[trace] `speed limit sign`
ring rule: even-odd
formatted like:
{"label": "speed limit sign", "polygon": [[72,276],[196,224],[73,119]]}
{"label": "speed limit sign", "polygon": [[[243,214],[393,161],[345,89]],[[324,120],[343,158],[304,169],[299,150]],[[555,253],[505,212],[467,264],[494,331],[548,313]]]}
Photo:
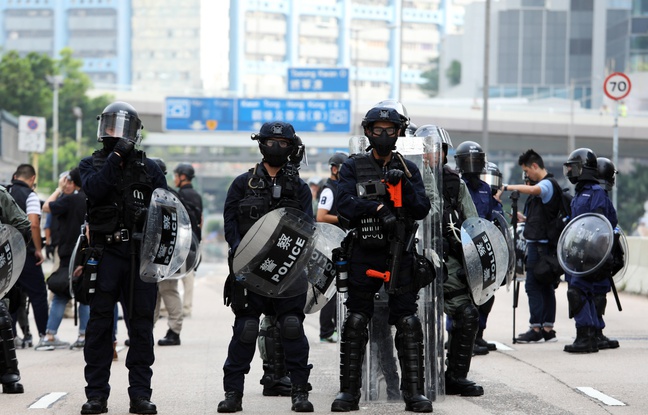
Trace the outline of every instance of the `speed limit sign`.
{"label": "speed limit sign", "polygon": [[620,100],[626,97],[630,93],[631,87],[631,83],[629,78],[624,73],[616,72],[611,74],[605,79],[604,84],[604,92],[610,99],[615,100]]}

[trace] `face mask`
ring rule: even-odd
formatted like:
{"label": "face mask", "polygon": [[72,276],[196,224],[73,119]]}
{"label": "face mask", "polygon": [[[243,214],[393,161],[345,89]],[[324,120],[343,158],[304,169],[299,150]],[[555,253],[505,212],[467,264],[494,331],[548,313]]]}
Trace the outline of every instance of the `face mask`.
{"label": "face mask", "polygon": [[388,156],[394,148],[398,137],[390,137],[384,130],[379,136],[368,138],[372,146],[377,152],[379,156],[384,157]]}
{"label": "face mask", "polygon": [[267,145],[261,143],[259,144],[261,152],[264,157],[263,160],[273,167],[280,167],[284,165],[288,160],[289,155],[292,153],[294,147],[290,146],[284,148],[280,147],[279,144],[275,143],[271,145]]}

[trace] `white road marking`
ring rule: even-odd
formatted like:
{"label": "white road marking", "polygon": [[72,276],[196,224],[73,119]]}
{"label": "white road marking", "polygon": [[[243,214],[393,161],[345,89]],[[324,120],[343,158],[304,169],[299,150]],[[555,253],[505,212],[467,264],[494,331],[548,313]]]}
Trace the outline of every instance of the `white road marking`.
{"label": "white road marking", "polygon": [[510,347],[502,343],[495,341],[489,341],[497,346],[497,350],[502,351],[508,351],[515,350]]}
{"label": "white road marking", "polygon": [[625,406],[626,404],[603,393],[593,388],[589,387],[577,387],[576,389],[589,396],[600,401],[606,405],[611,406]]}
{"label": "white road marking", "polygon": [[52,392],[42,397],[28,408],[31,409],[48,409],[51,405],[64,396],[67,395],[67,392]]}

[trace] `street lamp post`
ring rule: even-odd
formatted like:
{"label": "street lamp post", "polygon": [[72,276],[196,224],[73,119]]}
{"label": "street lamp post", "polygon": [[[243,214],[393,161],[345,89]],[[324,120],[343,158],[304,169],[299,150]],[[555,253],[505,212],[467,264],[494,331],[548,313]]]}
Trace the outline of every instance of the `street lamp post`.
{"label": "street lamp post", "polygon": [[73,109],[73,113],[76,118],[76,132],[77,154],[77,159],[80,159],[82,155],[81,141],[82,135],[82,122],[83,112],[81,108],[76,105]]}
{"label": "street lamp post", "polygon": [[52,178],[53,182],[58,184],[58,145],[59,137],[58,111],[59,89],[63,82],[64,78],[62,75],[47,75],[46,78],[49,83],[53,86],[53,155]]}

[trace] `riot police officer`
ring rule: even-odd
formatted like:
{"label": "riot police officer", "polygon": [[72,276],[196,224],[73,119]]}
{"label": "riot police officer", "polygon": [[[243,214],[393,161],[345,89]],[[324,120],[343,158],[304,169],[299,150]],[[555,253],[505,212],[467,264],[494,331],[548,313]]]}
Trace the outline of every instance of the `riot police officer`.
{"label": "riot police officer", "polygon": [[[490,185],[481,179],[481,175],[487,165],[486,155],[481,146],[477,143],[473,141],[464,141],[456,149],[455,156],[456,166],[461,175],[462,180],[466,185],[475,206],[479,217],[492,221],[493,219],[493,210],[503,214],[502,205],[493,197],[493,193]],[[495,298],[493,295],[488,301],[478,306],[479,316],[479,329],[477,333],[475,341],[474,354],[482,355],[488,354],[489,350],[496,350],[496,344],[483,340],[483,333],[486,327],[489,314],[494,304]]]}
{"label": "riot police officer", "polygon": [[[610,269],[606,265],[593,273],[576,277],[568,272],[565,273],[565,278],[568,283],[567,297],[569,306],[569,317],[575,320],[577,335],[573,344],[564,346],[564,351],[571,353],[591,353],[599,351],[598,329],[601,329],[598,317],[602,304],[595,304],[602,299],[596,296],[598,291],[597,286],[605,287],[605,293],[610,289]],[[575,187],[575,195],[571,203],[572,215],[573,220],[582,214],[591,212],[601,214],[607,218],[613,228],[618,224],[616,211],[605,191],[599,183],[597,158],[595,153],[589,148],[579,148],[571,153],[563,166],[564,175]]]}
{"label": "riot police officer", "polygon": [[[365,136],[369,139],[371,152],[355,154],[347,160],[340,171],[338,190],[338,216],[343,227],[351,230],[352,239],[345,244],[348,261],[348,284],[347,313],[343,326],[341,339],[340,390],[330,409],[336,413],[359,409],[362,364],[368,336],[368,324],[374,312],[374,296],[388,279],[389,323],[397,328],[395,342],[401,366],[402,380],[401,387],[407,410],[418,412],[432,412],[432,403],[423,393],[423,335],[421,323],[417,315],[417,288],[413,270],[413,254],[398,243],[400,239],[407,240],[413,234],[415,221],[427,216],[430,206],[420,172],[415,164],[394,151],[398,137],[404,135],[409,119],[393,105],[383,101],[368,111],[362,122]],[[394,200],[402,199],[402,206]],[[391,191],[395,199],[390,198]]]}
{"label": "riot police officer", "polygon": [[[10,313],[10,308],[15,304],[10,304],[10,300],[7,295],[5,298],[0,297],[0,381],[3,393],[10,394],[15,394],[24,393],[24,388],[20,382],[20,375],[15,347],[12,319]],[[21,232],[26,243],[31,239],[31,225],[26,213],[20,208],[10,194],[4,187],[0,186],[0,223],[11,225]],[[6,286],[3,277],[11,279],[11,275],[0,275],[0,279],[3,279],[1,286]]]}
{"label": "riot police officer", "polygon": [[131,413],[146,414],[157,414],[156,406],[151,402],[151,367],[154,361],[153,317],[158,285],[144,282],[139,278],[139,249],[142,229],[153,190],[157,188],[167,189],[165,177],[155,162],[147,158],[145,153],[134,147],[140,143],[142,124],[134,107],[124,102],[114,102],[107,106],[98,118],[97,140],[103,144],[102,148],[82,160],[79,167],[82,179],[82,186],[88,198],[88,218],[91,248],[88,252],[85,272],[89,287],[90,318],[87,328],[84,352],[87,402],[82,406],[81,414],[98,414],[107,412],[107,401],[110,391],[109,381],[111,364],[113,360],[113,326],[115,303],[120,300],[129,322],[128,326],[130,345],[126,360],[130,383],[128,390]]}
{"label": "riot police officer", "polygon": [[[286,371],[290,372],[292,410],[298,412],[313,412],[314,408],[308,398],[310,370],[312,366],[308,364],[309,344],[303,329],[304,309],[306,302],[306,293],[286,298],[270,298],[247,290],[236,280],[231,270],[224,290],[226,305],[231,305],[235,318],[232,337],[229,345],[227,358],[223,366],[225,399],[219,403],[217,410],[221,413],[241,412],[245,373],[249,372],[255,349],[261,314],[272,315],[277,327],[270,333],[266,330],[265,337],[271,337],[273,347],[266,351],[275,355],[273,364],[278,376],[284,375]],[[277,121],[264,123],[258,134],[253,134],[252,139],[258,141],[263,160],[247,172],[238,176],[229,188],[224,208],[225,237],[230,248],[230,262],[242,238],[255,222],[266,213],[278,208],[295,208],[313,218],[312,195],[309,186],[298,176],[298,166],[303,156],[304,146],[290,123]],[[276,358],[281,348],[286,353],[284,358]]]}
{"label": "riot police officer", "polygon": [[[446,164],[448,151],[452,144],[449,134],[443,129],[439,129],[443,154],[442,184],[443,206],[442,215],[443,257],[447,271],[446,279],[443,285],[444,311],[451,319],[450,327],[448,327],[447,358],[445,375],[446,395],[481,396],[484,392],[483,388],[467,378],[472,358],[476,335],[479,329],[479,312],[474,303],[463,266],[463,251],[460,236],[460,228],[464,220],[479,216],[466,182],[460,179],[459,173]],[[462,164],[457,160],[459,165],[467,171],[470,163]]]}

